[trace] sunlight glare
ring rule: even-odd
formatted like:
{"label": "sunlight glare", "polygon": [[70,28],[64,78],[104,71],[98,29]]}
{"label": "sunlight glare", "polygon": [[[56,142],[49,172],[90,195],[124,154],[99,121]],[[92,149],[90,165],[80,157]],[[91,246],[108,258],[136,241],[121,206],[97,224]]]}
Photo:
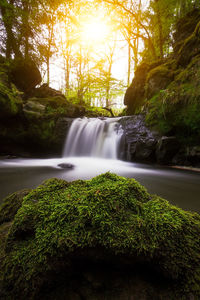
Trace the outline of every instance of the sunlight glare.
{"label": "sunlight glare", "polygon": [[101,20],[97,20],[93,19],[86,22],[84,23],[81,32],[81,40],[84,42],[102,42],[106,40],[108,36],[109,30],[109,28],[107,24]]}

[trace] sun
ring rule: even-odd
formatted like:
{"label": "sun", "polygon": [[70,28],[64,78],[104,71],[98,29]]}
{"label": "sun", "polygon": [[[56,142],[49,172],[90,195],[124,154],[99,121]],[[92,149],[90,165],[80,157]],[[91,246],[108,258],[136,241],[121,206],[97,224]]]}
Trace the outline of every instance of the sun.
{"label": "sun", "polygon": [[109,26],[102,20],[94,19],[92,19],[87,21],[82,24],[81,36],[81,40],[88,43],[96,43],[101,42],[106,40],[110,31]]}

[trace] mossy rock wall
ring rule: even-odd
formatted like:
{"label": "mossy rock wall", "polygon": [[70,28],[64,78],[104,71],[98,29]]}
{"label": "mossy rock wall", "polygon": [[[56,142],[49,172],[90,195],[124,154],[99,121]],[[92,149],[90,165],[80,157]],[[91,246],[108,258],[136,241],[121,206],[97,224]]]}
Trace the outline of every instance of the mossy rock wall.
{"label": "mossy rock wall", "polygon": [[[184,159],[180,159],[180,164],[187,163],[187,147],[199,147],[200,127],[200,117],[199,113],[200,109],[199,77],[200,71],[200,9],[195,9],[183,18],[179,20],[176,26],[176,32],[174,35],[175,42],[174,47],[174,51],[171,55],[158,65],[148,69],[142,76],[138,77],[136,72],[131,86],[127,91],[130,101],[125,101],[128,106],[128,112],[133,114],[143,112],[146,114],[146,125],[153,130],[157,130],[162,135],[170,137],[175,136],[181,145],[180,151],[175,155],[184,157]],[[141,84],[139,94],[143,96],[138,101],[134,91]],[[175,159],[172,163],[178,163]]]}
{"label": "mossy rock wall", "polygon": [[8,75],[8,65],[7,63],[3,58],[0,62],[0,116],[1,120],[13,117],[20,113],[22,110],[22,100],[19,92],[15,86],[9,82]]}
{"label": "mossy rock wall", "polygon": [[137,182],[133,179],[126,179],[110,173],[106,173],[88,181],[79,180],[71,183],[62,180],[52,179],[47,181],[24,197],[22,204],[14,218],[6,235],[3,239],[3,250],[0,257],[1,269],[1,299],[6,299],[10,297],[34,299],[60,299],[61,295],[67,299],[112,299],[127,299],[131,296],[135,296],[139,299],[187,299],[200,296],[200,259],[199,255],[200,239],[200,216],[194,213],[186,212],[169,204],[166,200],[151,195]]}
{"label": "mossy rock wall", "polygon": [[146,118],[147,122],[150,126],[156,127],[163,135],[172,134],[178,136],[181,142],[186,145],[190,145],[198,143],[198,138],[200,135],[200,101],[199,103],[200,95],[200,91],[199,87],[200,81],[200,56],[196,56],[185,69],[180,69],[173,81],[165,90],[160,91],[153,97],[149,101],[149,111]]}

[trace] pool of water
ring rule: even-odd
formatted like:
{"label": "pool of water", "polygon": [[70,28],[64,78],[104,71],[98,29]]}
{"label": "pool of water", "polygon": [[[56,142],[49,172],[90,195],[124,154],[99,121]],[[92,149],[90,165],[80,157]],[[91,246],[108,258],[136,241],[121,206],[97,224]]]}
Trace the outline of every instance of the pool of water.
{"label": "pool of water", "polygon": [[[155,165],[148,165],[135,163],[131,163],[118,160],[105,159],[82,157],[68,157],[70,158],[54,159],[10,159],[0,160],[0,201],[9,194],[18,190],[26,188],[34,188],[46,179],[54,177],[61,178],[70,181],[78,179],[89,179],[97,175],[109,171],[128,178],[134,178],[146,187],[150,193],[156,194],[166,199],[172,203],[184,209],[195,211],[200,213],[200,173],[190,171],[178,170],[166,167],[162,167]],[[64,169],[58,166],[60,163],[69,163],[74,165],[74,169]]]}

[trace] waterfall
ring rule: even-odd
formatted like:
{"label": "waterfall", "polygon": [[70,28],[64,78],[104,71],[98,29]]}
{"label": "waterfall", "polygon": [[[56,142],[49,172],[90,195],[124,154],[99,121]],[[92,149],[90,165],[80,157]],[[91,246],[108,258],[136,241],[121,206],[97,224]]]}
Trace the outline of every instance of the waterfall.
{"label": "waterfall", "polygon": [[116,119],[98,119],[100,118],[90,119],[84,118],[82,119],[78,118],[73,121],[68,133],[65,144],[63,154],[64,157],[73,156],[88,156],[108,158],[113,159],[117,159],[118,153],[118,149],[120,145],[120,140],[123,132],[120,126],[116,121]]}

